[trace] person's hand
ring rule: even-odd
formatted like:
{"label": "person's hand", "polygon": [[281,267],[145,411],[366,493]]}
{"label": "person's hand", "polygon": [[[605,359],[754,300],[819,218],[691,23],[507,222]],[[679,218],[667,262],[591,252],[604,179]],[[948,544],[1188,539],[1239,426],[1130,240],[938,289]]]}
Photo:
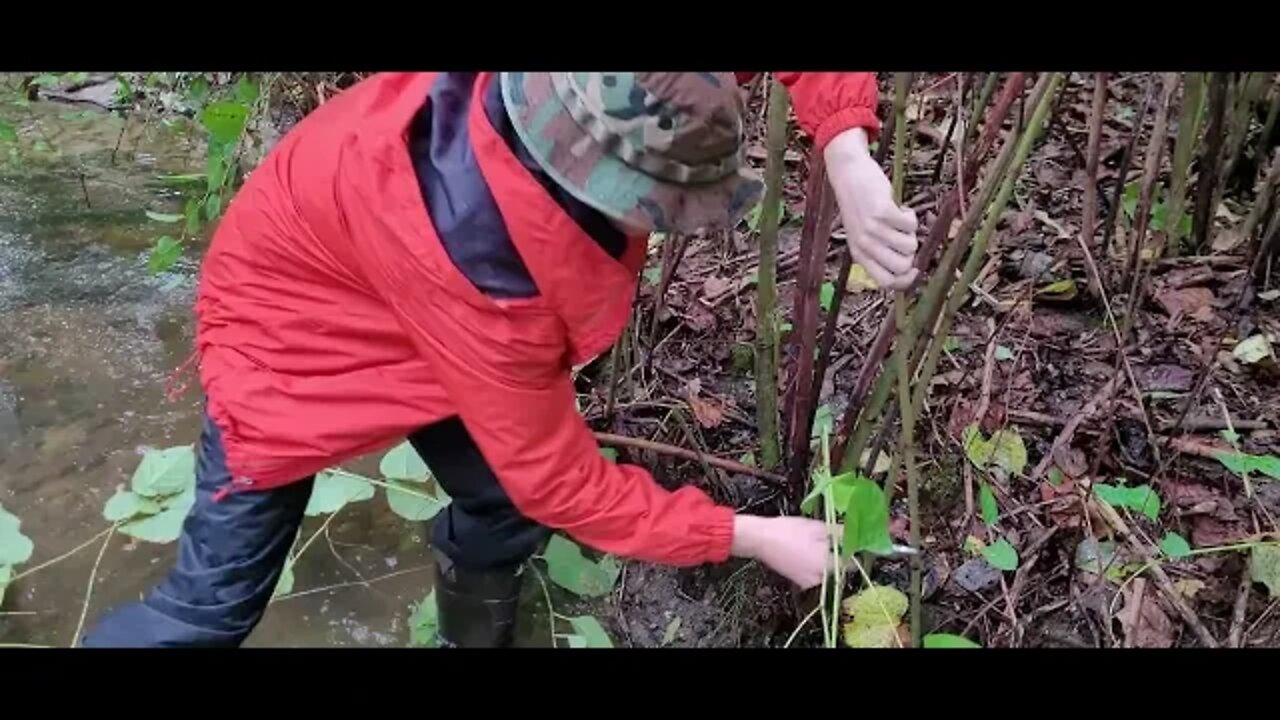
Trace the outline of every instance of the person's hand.
{"label": "person's hand", "polygon": [[808,589],[820,584],[825,574],[832,569],[833,562],[828,532],[824,523],[813,519],[794,517],[766,517],[747,515],[736,515],[734,522],[734,533],[731,554],[737,557],[756,559],[803,589]]}
{"label": "person's hand", "polygon": [[917,218],[911,209],[899,207],[893,200],[891,183],[869,152],[865,129],[855,128],[839,134],[829,142],[824,151],[826,170],[839,207],[849,246],[854,261],[862,265],[879,286],[902,290],[909,288],[919,275],[914,263],[919,244],[916,236]]}

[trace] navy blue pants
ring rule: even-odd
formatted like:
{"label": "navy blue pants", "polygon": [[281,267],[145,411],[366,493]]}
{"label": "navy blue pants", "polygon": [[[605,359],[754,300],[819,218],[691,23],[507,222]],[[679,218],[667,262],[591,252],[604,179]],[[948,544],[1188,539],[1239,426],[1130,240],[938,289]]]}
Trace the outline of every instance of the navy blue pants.
{"label": "navy blue pants", "polygon": [[[270,490],[233,493],[214,503],[214,492],[230,480],[219,430],[206,416],[203,425],[196,468],[196,499],[179,540],[177,561],[166,577],[139,602],[114,610],[88,632],[81,645],[85,647],[238,647],[248,636],[263,615],[278,580],[308,503],[314,477]],[[537,550],[550,531],[519,514],[460,421],[454,418],[426,427],[409,438],[453,502],[433,521],[432,544],[464,569],[487,570],[520,564]]]}

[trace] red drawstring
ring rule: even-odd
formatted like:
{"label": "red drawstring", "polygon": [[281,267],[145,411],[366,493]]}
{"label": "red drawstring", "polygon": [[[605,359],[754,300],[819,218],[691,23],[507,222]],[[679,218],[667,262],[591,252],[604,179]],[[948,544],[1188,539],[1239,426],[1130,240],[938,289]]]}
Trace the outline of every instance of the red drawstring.
{"label": "red drawstring", "polygon": [[198,351],[193,351],[183,363],[167,378],[165,383],[166,389],[166,396],[169,402],[173,402],[184,393],[190,384],[190,378],[184,380],[180,386],[176,388],[173,387],[174,381],[180,378],[187,370],[198,358]]}

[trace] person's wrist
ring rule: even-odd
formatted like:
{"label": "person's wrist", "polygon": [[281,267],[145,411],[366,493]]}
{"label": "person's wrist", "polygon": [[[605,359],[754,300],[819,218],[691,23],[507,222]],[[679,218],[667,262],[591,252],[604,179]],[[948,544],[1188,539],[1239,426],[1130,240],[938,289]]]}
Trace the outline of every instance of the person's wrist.
{"label": "person's wrist", "polygon": [[734,516],[733,527],[733,535],[730,553],[733,557],[746,558],[757,558],[761,541],[761,534],[763,518],[755,516],[738,514]]}
{"label": "person's wrist", "polygon": [[852,164],[871,159],[868,135],[865,129],[860,127],[854,127],[835,135],[824,148],[824,161],[828,166],[837,165]]}

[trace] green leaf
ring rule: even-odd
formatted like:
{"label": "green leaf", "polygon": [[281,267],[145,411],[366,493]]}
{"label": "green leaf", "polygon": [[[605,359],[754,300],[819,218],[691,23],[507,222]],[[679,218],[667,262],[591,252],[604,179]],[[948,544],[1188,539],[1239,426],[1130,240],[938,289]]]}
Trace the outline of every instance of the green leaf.
{"label": "green leaf", "polygon": [[1052,466],[1047,473],[1047,479],[1051,486],[1056,487],[1060,487],[1065,481],[1065,476],[1062,470],[1056,466]]}
{"label": "green leaf", "polygon": [[952,335],[948,335],[943,344],[943,351],[949,353],[953,353],[957,351],[961,348],[961,344],[958,338]]}
{"label": "green leaf", "polygon": [[1157,493],[1146,484],[1132,487],[1125,487],[1101,483],[1094,486],[1094,492],[1099,498],[1116,507],[1125,507],[1142,514],[1154,521],[1158,519],[1161,507],[1161,502]]}
{"label": "green leaf", "polygon": [[32,148],[35,152],[42,153],[49,153],[53,152],[52,146],[44,140],[38,140],[33,143]]}
{"label": "green leaf", "polygon": [[1251,456],[1247,454],[1238,452],[1223,452],[1216,455],[1216,459],[1229,470],[1238,476],[1242,476],[1251,471],[1252,467]]}
{"label": "green leaf", "polygon": [[147,452],[132,476],[130,486],[133,492],[145,498],[152,498],[175,495],[194,488],[195,480],[195,457],[193,445],[182,445]]}
{"label": "green leaf", "polygon": [[1004,571],[1011,571],[1016,570],[1018,563],[1018,556],[1016,551],[1006,539],[1000,538],[994,543],[984,548],[982,553],[987,562],[997,569]]}
{"label": "green leaf", "polygon": [[1027,452],[1022,439],[1015,428],[1008,426],[997,431],[990,440],[984,438],[976,422],[965,428],[963,435],[963,444],[967,456],[974,465],[982,469],[992,465],[1002,468],[1010,474],[1022,474],[1027,463]]}
{"label": "green leaf", "polygon": [[1272,598],[1280,598],[1280,545],[1272,544],[1260,544],[1253,547],[1251,552],[1250,563],[1251,578],[1255,582],[1264,584],[1268,589]]}
{"label": "green leaf", "polygon": [[856,478],[851,481],[847,503],[844,512],[844,529],[842,553],[846,556],[865,551],[883,555],[892,553],[892,541],[889,534],[889,514],[886,499],[882,490],[877,484],[864,478]]}
{"label": "green leaf", "polygon": [[155,180],[163,184],[176,185],[187,185],[205,182],[207,175],[202,173],[195,174],[180,174],[156,176]]}
{"label": "green leaf", "polygon": [[1037,294],[1042,295],[1054,296],[1063,299],[1069,299],[1075,297],[1077,293],[1077,287],[1073,279],[1068,279],[1057,281],[1045,286],[1039,290]]}
{"label": "green leaf", "polygon": [[994,355],[994,359],[998,361],[1009,361],[1014,360],[1015,356],[1013,352],[1007,347],[1002,345],[998,345],[995,350]]}
{"label": "green leaf", "polygon": [[252,106],[256,102],[259,97],[260,93],[259,87],[257,83],[249,79],[248,75],[242,75],[237,82],[234,91],[234,97],[236,102],[248,107]]}
{"label": "green leaf", "polygon": [[293,592],[295,583],[294,562],[291,560],[285,563],[272,595],[273,599],[285,596]]}
{"label": "green leaf", "polygon": [[1272,357],[1273,353],[1269,338],[1264,334],[1256,334],[1236,344],[1232,351],[1232,356],[1237,360],[1249,364],[1255,364],[1267,358]]}
{"label": "green leaf", "polygon": [[662,269],[660,266],[653,266],[643,270],[643,276],[646,283],[651,286],[656,287],[661,283]]}
{"label": "green leaf", "polygon": [[832,493],[834,504],[838,513],[842,514],[848,506],[853,493],[856,481],[862,477],[858,474],[854,472],[849,472],[838,475],[832,478]]}
{"label": "green leaf", "polygon": [[609,461],[609,462],[616,463],[618,459],[618,452],[616,449],[609,447],[600,447],[599,449],[600,455]]}
{"label": "green leaf", "polygon": [[832,304],[834,300],[835,291],[835,287],[833,283],[828,281],[823,283],[820,288],[819,296],[820,306],[824,312],[830,312]]}
{"label": "green leaf", "polygon": [[1122,200],[1122,209],[1127,218],[1132,221],[1136,211],[1139,198],[1139,187],[1137,182],[1130,182],[1125,188]]}
{"label": "green leaf", "polygon": [[222,195],[219,193],[215,193],[208,196],[204,206],[206,219],[212,222],[216,220],[220,216],[222,208]]}
{"label": "green leaf", "polygon": [[89,76],[88,72],[82,71],[78,71],[76,72],[68,73],[63,76],[63,80],[69,85],[72,86],[82,84],[86,82]]}
{"label": "green leaf", "polygon": [[980,645],[962,636],[958,635],[942,633],[933,633],[924,636],[922,640],[923,647],[926,649],[963,649],[982,648]]}
{"label": "green leaf", "polygon": [[384,477],[394,480],[418,482],[425,482],[431,475],[430,470],[411,443],[406,440],[387,452],[380,461],[379,471]]}
{"label": "green leaf", "polygon": [[210,94],[210,87],[206,78],[202,76],[197,76],[191,83],[188,89],[187,94],[188,99],[195,105],[202,105],[208,98]]}
{"label": "green leaf", "polygon": [[18,138],[16,128],[11,124],[0,119],[0,142],[16,142]]}
{"label": "green leaf", "polygon": [[1280,479],[1280,458],[1272,455],[1259,456],[1254,454],[1251,459],[1252,470],[1256,472],[1260,472],[1274,479]]}
{"label": "green leaf", "polygon": [[189,198],[186,202],[184,207],[185,231],[191,235],[195,235],[200,230],[200,203],[194,198]]}
{"label": "green leaf", "polygon": [[438,633],[439,624],[438,613],[438,606],[434,587],[421,602],[417,604],[409,619],[410,633],[410,645],[416,647],[433,648],[437,646],[439,640]]}
{"label": "green leaf", "polygon": [[579,616],[567,618],[574,628],[577,634],[585,640],[584,648],[612,648],[613,644],[609,636],[597,619],[592,616]]}
{"label": "green leaf", "polygon": [[226,160],[224,147],[220,145],[209,145],[206,161],[206,172],[204,176],[207,191],[212,194],[221,188],[226,178],[226,172],[228,164]]}
{"label": "green leaf", "polygon": [[1192,550],[1187,540],[1179,534],[1174,532],[1167,532],[1160,542],[1160,548],[1163,553],[1170,558],[1175,559],[1183,558],[1191,556]]}
{"label": "green leaf", "polygon": [[180,242],[169,236],[165,235],[157,239],[148,257],[147,265],[149,272],[158,273],[166,271],[175,264],[182,253],[182,247]]}
{"label": "green leaf", "polygon": [[154,221],[169,224],[176,223],[184,219],[184,215],[180,214],[171,214],[159,213],[148,210],[144,212],[148,218]]}
{"label": "green leaf", "polygon": [[344,472],[336,472],[332,470],[326,470],[317,474],[308,503],[304,511],[307,516],[316,516],[336,512],[349,503],[369,500],[375,495],[375,487],[365,478]]}
{"label": "green leaf", "polygon": [[223,102],[210,103],[199,113],[199,120],[201,124],[215,141],[224,144],[231,144],[238,140],[244,128],[248,115],[248,107],[240,102]]}
{"label": "green leaf", "polygon": [[57,74],[49,73],[42,73],[32,80],[30,84],[45,87],[57,86],[61,80]]}
{"label": "green leaf", "polygon": [[27,561],[33,552],[34,546],[33,542],[20,531],[21,522],[18,517],[0,507],[0,566],[9,566],[21,564]]}
{"label": "green leaf", "polygon": [[[450,503],[447,495],[443,498],[431,497],[423,491],[422,487],[399,481],[391,480],[386,490],[388,503],[390,507],[396,514],[409,521],[426,521],[432,519]],[[439,493],[444,496],[443,491]]]}
{"label": "green leaf", "polygon": [[553,582],[578,595],[586,597],[597,597],[609,594],[618,578],[621,569],[616,559],[607,555],[598,562],[586,558],[577,544],[557,534],[552,536],[544,553],[544,559],[547,564],[549,576]]}
{"label": "green leaf", "polygon": [[756,458],[753,451],[749,451],[743,454],[739,459],[740,463],[749,467],[756,467]]}
{"label": "green leaf", "polygon": [[[178,496],[179,501],[174,501],[157,514],[135,519],[120,526],[120,532],[136,539],[159,544],[171,543],[180,537],[184,522],[194,501],[194,492]],[[184,500],[190,497],[190,502]]]}
{"label": "green leaf", "polygon": [[993,526],[997,520],[999,512],[996,498],[989,484],[982,482],[980,488],[979,498],[982,518],[985,524],[989,526]]}
{"label": "green leaf", "polygon": [[153,515],[162,511],[162,505],[153,500],[140,496],[133,492],[119,488],[115,495],[104,505],[103,516],[108,522],[115,522],[129,520],[138,515]]}

